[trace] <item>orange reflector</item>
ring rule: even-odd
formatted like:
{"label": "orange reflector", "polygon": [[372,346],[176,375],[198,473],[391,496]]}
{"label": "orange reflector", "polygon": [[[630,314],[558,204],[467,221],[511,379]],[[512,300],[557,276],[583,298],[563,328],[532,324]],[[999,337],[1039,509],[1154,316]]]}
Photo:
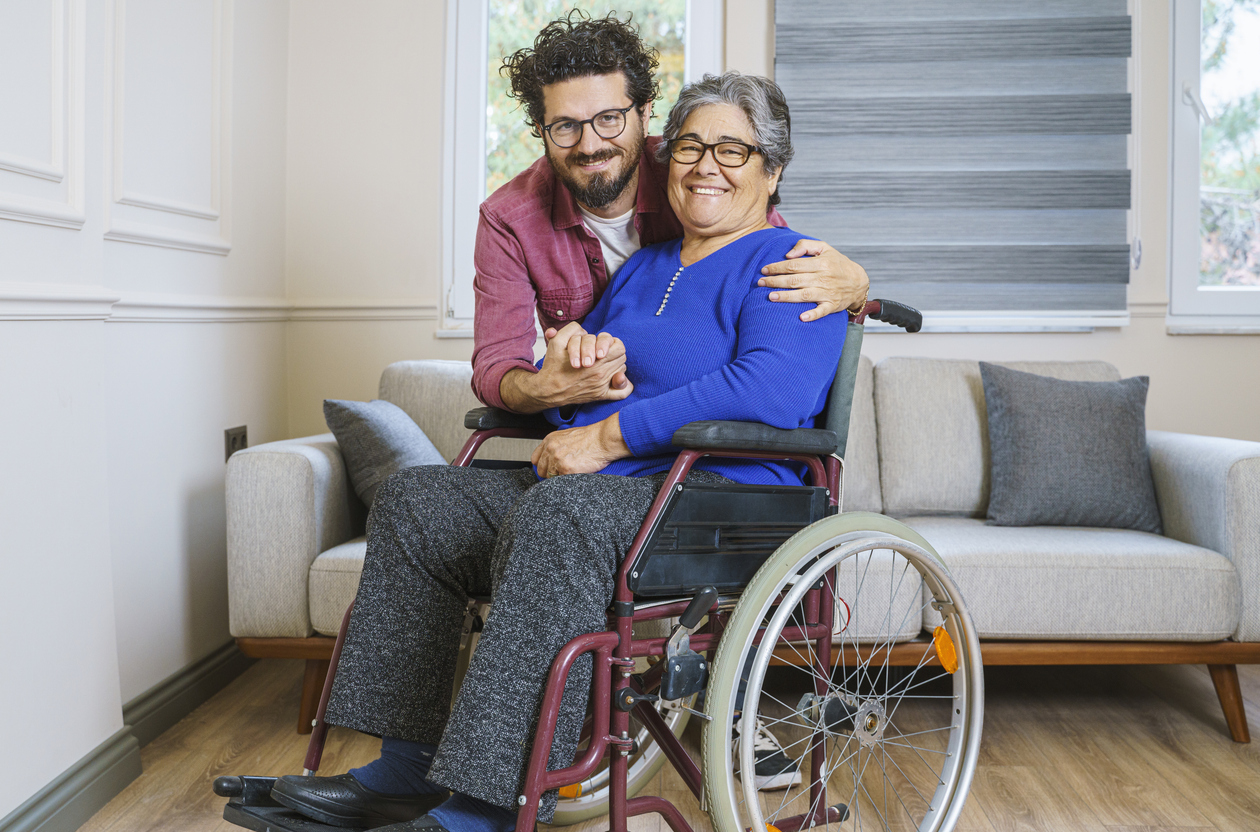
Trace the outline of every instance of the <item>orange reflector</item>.
{"label": "orange reflector", "polygon": [[958,670],[958,659],[952,639],[945,627],[941,625],[935,628],[933,635],[934,643],[937,656],[946,672],[953,674]]}
{"label": "orange reflector", "polygon": [[573,799],[581,796],[582,792],[581,784],[573,784],[571,785],[561,787],[558,791],[560,798]]}
{"label": "orange reflector", "polygon": [[[778,828],[772,824],[766,823],[765,825],[767,832],[781,832]],[[751,827],[747,827],[745,832],[751,832]]]}

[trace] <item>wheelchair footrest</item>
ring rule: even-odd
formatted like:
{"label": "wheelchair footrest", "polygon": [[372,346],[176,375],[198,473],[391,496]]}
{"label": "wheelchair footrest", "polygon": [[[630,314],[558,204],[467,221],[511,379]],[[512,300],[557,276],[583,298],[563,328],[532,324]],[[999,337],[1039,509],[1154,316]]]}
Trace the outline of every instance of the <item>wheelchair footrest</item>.
{"label": "wheelchair footrest", "polygon": [[703,690],[707,684],[708,674],[708,663],[705,656],[694,651],[686,650],[665,659],[665,668],[662,673],[659,695],[662,700],[677,700],[690,696]]}
{"label": "wheelchair footrest", "polygon": [[226,821],[235,825],[258,832],[345,832],[346,828],[322,824],[308,819],[285,807],[246,806],[233,799],[225,807],[223,816]]}
{"label": "wheelchair footrest", "polygon": [[271,799],[270,792],[276,777],[239,776],[217,778],[212,786],[216,794],[230,798],[224,809],[223,818],[230,823],[255,832],[346,832],[346,828],[323,824],[309,819]]}

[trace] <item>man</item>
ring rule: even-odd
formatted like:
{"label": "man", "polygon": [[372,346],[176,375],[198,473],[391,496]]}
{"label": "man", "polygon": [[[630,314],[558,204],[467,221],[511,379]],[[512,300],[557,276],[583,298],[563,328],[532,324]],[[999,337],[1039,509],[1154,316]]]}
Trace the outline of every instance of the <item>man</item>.
{"label": "man", "polygon": [[[474,390],[485,403],[524,413],[595,400],[624,398],[632,390],[624,347],[611,336],[585,333],[578,322],[591,308],[617,268],[641,246],[681,236],[682,229],[664,195],[664,169],[652,156],[659,139],[646,137],[646,127],[658,86],[652,74],[657,62],[630,26],[611,16],[603,20],[561,19],[542,30],[532,50],[523,50],[505,60],[515,97],[523,102],[531,125],[544,142],[545,156],[483,203],[476,250]],[[354,826],[420,816],[426,830],[436,823],[452,832],[508,832],[515,818],[512,809],[458,793],[444,804],[445,788],[428,779],[436,747],[391,736],[390,717],[378,714],[365,729],[385,734],[380,759],[341,777],[283,778],[272,793],[277,800],[320,821]],[[770,266],[764,283],[789,290],[776,293],[779,301],[818,303],[800,316],[807,321],[840,310],[865,298],[866,276],[860,268],[822,242],[800,241],[787,261]],[[765,784],[781,787],[800,780],[798,772],[767,732],[752,739],[766,767]],[[356,694],[340,676],[330,701],[329,721],[345,725]],[[549,360],[540,372],[533,365],[534,311],[547,329]],[[375,688],[373,702],[391,701],[381,673],[361,672]],[[370,644],[352,645],[358,635],[352,624],[344,655],[372,655]],[[451,769],[455,762],[438,756],[439,768]],[[359,599],[365,610],[381,599]],[[457,761],[472,768],[477,760]],[[783,224],[776,211],[770,220]]]}

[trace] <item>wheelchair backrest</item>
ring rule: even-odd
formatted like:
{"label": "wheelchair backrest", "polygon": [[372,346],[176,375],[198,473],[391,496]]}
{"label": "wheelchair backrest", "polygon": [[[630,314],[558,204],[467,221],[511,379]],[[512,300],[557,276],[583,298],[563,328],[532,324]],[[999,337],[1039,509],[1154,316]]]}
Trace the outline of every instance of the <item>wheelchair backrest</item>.
{"label": "wheelchair backrest", "polygon": [[843,459],[846,453],[853,396],[857,377],[864,330],[862,325],[849,321],[843,349],[821,418],[816,422],[816,426],[834,431],[838,439],[836,455]]}

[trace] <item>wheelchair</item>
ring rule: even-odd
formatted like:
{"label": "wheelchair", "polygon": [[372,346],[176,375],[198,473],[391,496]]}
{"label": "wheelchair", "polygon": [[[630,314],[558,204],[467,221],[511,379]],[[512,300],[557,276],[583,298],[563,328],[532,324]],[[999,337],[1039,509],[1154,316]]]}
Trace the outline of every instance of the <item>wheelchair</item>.
{"label": "wheelchair", "polygon": [[[607,813],[611,832],[626,832],[628,817],[658,813],[674,832],[693,832],[680,809],[661,797],[635,795],[667,761],[708,814],[715,832],[792,832],[813,827],[949,832],[959,820],[978,759],[983,718],[983,677],[979,644],[963,599],[931,545],[912,529],[884,515],[843,511],[843,460],[864,325],[868,317],[918,332],[922,318],[916,310],[890,301],[873,300],[851,321],[820,429],[781,430],[753,422],[695,422],[677,430],[672,440],[681,450],[617,573],[607,630],[574,637],[552,661],[520,796],[516,830],[534,830],[540,797],[553,788],[561,793],[553,825],[566,825]],[[229,798],[224,819],[257,831],[328,832],[337,828],[306,820],[270,800],[272,776],[216,779],[215,793]],[[811,485],[790,487],[687,484],[687,472],[703,456],[789,460],[805,464]],[[587,717],[575,761],[565,769],[546,769],[566,678],[577,658],[593,653],[594,669]],[[464,425],[474,431],[453,464],[511,468],[524,463],[476,459],[479,448],[492,437],[540,438],[554,428],[544,420],[483,407],[469,412]],[[756,790],[753,742],[732,742],[732,736],[753,737],[759,719],[801,768],[801,783],[781,791]],[[348,609],[330,663],[303,773],[317,772],[328,728],[324,715],[351,613]],[[475,645],[481,599],[471,599],[461,650],[461,670]],[[700,761],[693,759],[679,738],[692,719],[702,721]]]}

